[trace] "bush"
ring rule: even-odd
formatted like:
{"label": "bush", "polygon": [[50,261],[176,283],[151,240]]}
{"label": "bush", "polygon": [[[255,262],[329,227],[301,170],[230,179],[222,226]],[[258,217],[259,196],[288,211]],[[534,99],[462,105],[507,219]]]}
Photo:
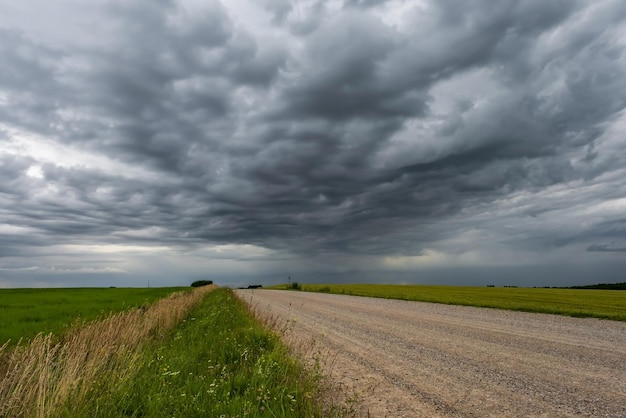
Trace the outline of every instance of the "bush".
{"label": "bush", "polygon": [[203,286],[212,285],[214,281],[210,280],[196,280],[198,281],[194,281],[191,285],[191,287],[199,287]]}
{"label": "bush", "polygon": [[294,282],[290,284],[288,288],[292,290],[301,290],[301,286],[298,282]]}

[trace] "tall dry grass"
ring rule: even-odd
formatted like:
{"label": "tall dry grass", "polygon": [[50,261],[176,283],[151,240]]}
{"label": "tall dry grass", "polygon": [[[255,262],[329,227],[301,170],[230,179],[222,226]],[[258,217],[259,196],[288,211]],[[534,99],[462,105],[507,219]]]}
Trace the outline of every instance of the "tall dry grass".
{"label": "tall dry grass", "polygon": [[51,335],[40,334],[28,344],[8,349],[6,345],[0,348],[0,417],[44,417],[60,415],[67,402],[78,402],[86,397],[99,379],[120,378],[131,373],[140,357],[142,344],[151,338],[159,337],[179,324],[214,286],[204,286],[189,292],[178,292],[147,307],[119,313],[102,320],[75,327],[59,339]]}

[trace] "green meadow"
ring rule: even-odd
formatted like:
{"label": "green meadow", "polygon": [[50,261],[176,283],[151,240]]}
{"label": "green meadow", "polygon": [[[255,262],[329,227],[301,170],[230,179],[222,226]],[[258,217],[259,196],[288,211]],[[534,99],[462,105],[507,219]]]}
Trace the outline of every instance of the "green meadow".
{"label": "green meadow", "polygon": [[[350,284],[302,284],[298,286],[304,291],[321,292],[405,300],[484,307],[519,311],[556,314],[577,317],[592,317],[622,321],[626,321],[626,291],[614,290],[539,288],[483,287],[415,285]],[[288,289],[287,284],[274,287],[280,289]]]}
{"label": "green meadow", "polygon": [[59,334],[78,321],[90,321],[112,313],[149,304],[174,292],[190,289],[186,287],[169,287],[167,288],[65,288],[43,289],[0,289],[0,345],[11,339],[11,345],[16,343],[21,339],[26,340],[31,339],[39,333],[50,333]]}

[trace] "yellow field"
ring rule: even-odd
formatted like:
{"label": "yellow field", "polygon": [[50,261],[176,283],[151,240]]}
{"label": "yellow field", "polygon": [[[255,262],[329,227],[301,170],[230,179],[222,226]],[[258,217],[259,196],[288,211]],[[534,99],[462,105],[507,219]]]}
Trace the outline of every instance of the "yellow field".
{"label": "yellow field", "polygon": [[[486,287],[451,286],[361,284],[302,284],[301,288],[305,291],[332,293],[427,302],[485,307],[521,311],[546,313],[580,317],[591,317],[626,321],[626,291],[618,290],[563,289],[553,288],[508,288]],[[276,288],[287,289],[287,285],[276,286]]]}

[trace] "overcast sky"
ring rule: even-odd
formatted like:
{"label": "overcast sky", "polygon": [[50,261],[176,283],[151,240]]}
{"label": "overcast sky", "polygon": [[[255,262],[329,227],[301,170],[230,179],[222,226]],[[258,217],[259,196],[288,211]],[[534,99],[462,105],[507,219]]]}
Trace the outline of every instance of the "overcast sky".
{"label": "overcast sky", "polygon": [[0,287],[185,285],[196,279],[212,279],[223,285],[271,284],[291,279],[302,282],[362,282],[550,286],[626,281],[626,3],[622,0],[425,1],[381,0],[202,0],[158,1],[0,0]]}

